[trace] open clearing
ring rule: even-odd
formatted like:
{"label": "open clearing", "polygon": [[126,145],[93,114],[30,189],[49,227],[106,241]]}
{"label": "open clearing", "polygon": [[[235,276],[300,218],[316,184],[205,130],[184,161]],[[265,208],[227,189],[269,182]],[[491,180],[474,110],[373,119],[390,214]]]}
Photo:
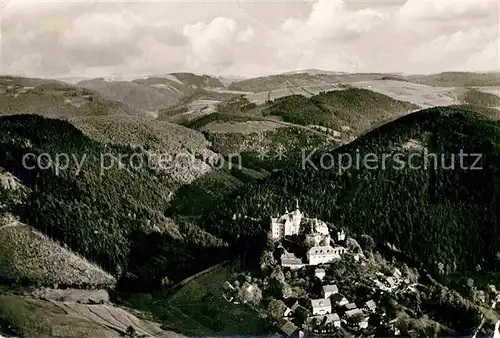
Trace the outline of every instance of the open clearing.
{"label": "open clearing", "polygon": [[387,80],[377,80],[375,81],[367,81],[351,83],[350,85],[354,87],[368,89],[391,97],[395,99],[412,103],[420,106],[423,108],[429,108],[435,106],[446,106],[459,104],[461,103],[457,96],[458,93],[456,88],[450,87],[434,87],[407,82]]}
{"label": "open clearing", "polygon": [[103,304],[90,305],[66,302],[44,300],[14,295],[0,295],[0,321],[8,322],[12,326],[23,330],[23,336],[32,337],[100,337],[105,338],[110,337],[117,338],[123,336],[129,326],[133,326],[137,333],[153,337],[184,337],[171,332],[163,331],[158,324],[142,320],[130,313],[116,306]]}
{"label": "open clearing", "polygon": [[476,89],[482,92],[496,95],[500,97],[500,86],[492,86],[490,87],[473,87]]}

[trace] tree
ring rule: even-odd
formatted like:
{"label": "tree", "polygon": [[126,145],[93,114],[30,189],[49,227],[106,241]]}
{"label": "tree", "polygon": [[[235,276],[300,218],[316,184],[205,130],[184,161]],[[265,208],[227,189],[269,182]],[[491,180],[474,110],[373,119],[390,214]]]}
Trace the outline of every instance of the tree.
{"label": "tree", "polygon": [[135,337],[136,333],[136,331],[133,326],[131,326],[131,325],[127,327],[126,334],[129,337]]}
{"label": "tree", "polygon": [[349,250],[356,254],[362,254],[363,252],[362,248],[361,247],[356,240],[352,238],[348,238],[346,242],[347,246]]}
{"label": "tree", "polygon": [[277,320],[282,318],[286,309],[286,306],[283,301],[274,299],[272,299],[269,304],[268,307],[268,311],[271,317]]}
{"label": "tree", "polygon": [[441,276],[442,275],[445,273],[445,268],[443,263],[441,262],[440,261],[437,265],[438,272]]}
{"label": "tree", "polygon": [[261,257],[260,264],[261,271],[266,274],[267,274],[269,270],[273,268],[276,264],[276,260],[273,255],[272,251],[268,250],[266,250],[262,253]]}
{"label": "tree", "polygon": [[274,279],[281,283],[282,283],[285,281],[285,277],[281,267],[277,266],[275,266],[270,276],[271,279]]}
{"label": "tree", "polygon": [[287,299],[293,296],[293,292],[292,288],[288,283],[284,282],[280,285],[282,286],[282,290],[283,298]]}
{"label": "tree", "polygon": [[169,287],[171,284],[171,283],[170,279],[166,276],[164,278],[163,276],[161,283],[162,283],[162,287],[165,288]]}
{"label": "tree", "polygon": [[376,246],[375,242],[372,237],[365,234],[364,234],[360,236],[359,243],[364,250],[372,253]]}

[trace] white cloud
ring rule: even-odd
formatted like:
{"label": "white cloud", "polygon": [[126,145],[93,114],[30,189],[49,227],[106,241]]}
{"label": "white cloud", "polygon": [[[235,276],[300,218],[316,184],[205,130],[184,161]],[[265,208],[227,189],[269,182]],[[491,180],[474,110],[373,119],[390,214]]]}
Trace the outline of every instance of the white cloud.
{"label": "white cloud", "polygon": [[209,1],[186,3],[100,3],[92,5],[87,3],[38,3],[9,0],[4,11],[3,71],[13,73],[24,72],[32,76],[90,75],[113,73],[162,73],[178,70],[211,73],[229,73],[249,76],[303,68],[320,68],[342,71],[377,71],[436,72],[450,70],[474,70],[498,68],[499,4],[464,0],[439,0],[433,1],[409,0],[394,7],[367,5],[356,8],[341,0],[320,0],[313,4],[299,3],[253,3],[236,4],[235,0],[215,3]]}
{"label": "white cloud", "polygon": [[68,28],[60,36],[59,41],[62,45],[69,48],[80,47],[83,40],[86,46],[92,48],[107,48],[111,45],[119,45],[126,42],[130,38],[134,28],[140,25],[140,22],[129,13],[124,12],[122,13],[85,13],[72,22]]}

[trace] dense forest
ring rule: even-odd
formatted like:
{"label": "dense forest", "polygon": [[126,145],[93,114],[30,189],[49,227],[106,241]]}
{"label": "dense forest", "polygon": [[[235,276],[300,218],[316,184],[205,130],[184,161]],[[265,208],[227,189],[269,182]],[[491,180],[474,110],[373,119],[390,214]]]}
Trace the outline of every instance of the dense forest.
{"label": "dense forest", "polygon": [[[168,196],[175,187],[167,175],[148,163],[147,154],[141,149],[105,144],[91,140],[68,122],[40,117],[35,115],[1,117],[0,123],[0,167],[17,177],[30,190],[23,203],[1,202],[7,206],[7,211],[20,216],[21,220],[57,240],[118,276],[127,276],[133,280],[139,279],[145,287],[150,283],[158,285],[163,277],[167,276],[173,281],[181,279],[220,260],[218,249],[224,251],[220,240],[198,229],[196,225],[186,222],[174,223],[163,215],[168,203]],[[55,163],[58,156],[63,169],[56,170]],[[210,248],[214,248],[211,255],[205,255]],[[102,164],[110,167],[102,172]],[[63,153],[69,157],[69,163],[63,157]],[[35,154],[26,158],[24,154]],[[110,166],[112,158],[115,164]],[[83,164],[79,171],[78,164]]]}
{"label": "dense forest", "polygon": [[339,130],[345,125],[363,128],[369,127],[371,123],[393,117],[395,113],[404,113],[408,111],[417,109],[418,107],[410,103],[396,100],[388,96],[365,89],[350,88],[345,90],[335,90],[318,94],[309,98],[299,95],[293,95],[274,100],[270,107],[263,111],[264,115],[272,115],[282,117],[284,121],[301,125],[317,125],[332,128]]}
{"label": "dense forest", "polygon": [[[293,207],[297,197],[305,213],[345,228],[354,235],[369,234],[380,244],[389,242],[404,252],[413,262],[435,269],[437,263],[442,263],[448,271],[461,271],[470,269],[499,270],[498,204],[500,123],[485,119],[464,108],[434,108],[409,115],[372,131],[352,143],[327,153],[335,159],[341,154],[355,154],[400,155],[399,162],[427,151],[445,156],[447,166],[452,156],[460,152],[483,155],[477,165],[482,170],[464,170],[457,166],[453,169],[443,166],[414,169],[399,168],[395,156],[389,158],[385,169],[371,169],[365,166],[339,171],[338,163],[328,169],[313,169],[326,159],[318,150],[304,169],[298,153],[295,165],[278,172],[259,172],[246,168],[247,172],[216,171],[191,188],[177,190],[176,198],[170,202],[169,195],[177,188],[163,172],[130,162],[130,154],[143,154],[135,159],[148,161],[144,150],[93,141],[67,122],[29,115],[2,117],[0,125],[0,167],[16,176],[28,189],[23,203],[8,203],[9,196],[0,196],[7,211],[20,216],[22,220],[61,242],[120,277],[125,276],[125,285],[158,286],[165,275],[173,282],[232,255],[223,241],[230,243],[258,258],[269,226],[268,218]],[[23,156],[28,153],[49,154],[41,163],[48,166],[57,154],[69,154],[70,162],[65,170],[26,168],[34,164],[31,157],[23,167]],[[123,165],[116,165],[101,174],[101,153],[116,157],[125,155]],[[192,203],[194,196],[211,196],[205,205]],[[217,184],[224,180],[230,195],[218,192]],[[78,172],[75,160],[82,160],[85,154],[82,170]],[[472,166],[475,157],[464,158],[465,165]],[[422,164],[422,157],[416,157],[413,164]]]}
{"label": "dense forest", "polygon": [[[268,230],[268,219],[293,207],[295,198],[299,199],[301,207],[306,213],[345,228],[354,235],[368,234],[379,243],[390,243],[404,252],[414,263],[434,269],[438,262],[443,264],[449,272],[479,268],[499,271],[498,197],[500,154],[500,123],[486,119],[465,108],[432,108],[403,117],[370,132],[351,143],[325,155],[319,152],[312,158],[311,163],[304,161],[294,168],[274,173],[264,180],[248,184],[228,197],[219,207],[205,214],[200,220],[201,227],[230,241],[239,235],[254,236]],[[381,163],[351,167],[347,170],[339,170],[339,163],[325,163],[329,159],[337,160],[341,154],[350,154],[352,159],[375,155],[380,162],[385,154],[388,158],[384,170]],[[482,155],[475,164],[477,156],[464,157],[460,165],[459,153]],[[473,165],[482,169],[468,171]],[[322,161],[329,169],[321,169]],[[251,220],[242,216],[248,216],[261,221]]]}

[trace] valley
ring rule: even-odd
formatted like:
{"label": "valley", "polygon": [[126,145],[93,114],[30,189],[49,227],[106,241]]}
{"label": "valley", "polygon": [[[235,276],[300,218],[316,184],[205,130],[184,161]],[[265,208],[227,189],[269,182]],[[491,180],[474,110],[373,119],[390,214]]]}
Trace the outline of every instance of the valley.
{"label": "valley", "polygon": [[[0,76],[0,238],[4,244],[0,250],[0,334],[27,336],[148,336],[161,337],[277,333],[284,324],[269,312],[268,303],[294,298],[305,308],[317,285],[310,268],[294,272],[273,262],[269,271],[261,268],[262,254],[271,249],[266,239],[270,218],[292,207],[296,198],[310,217],[326,221],[331,229],[343,228],[367,257],[362,268],[351,251],[344,260],[330,264],[325,270],[349,298],[365,304],[364,293],[378,273],[399,268],[419,286],[416,295],[379,296],[383,309],[391,308],[402,335],[471,335],[485,317],[479,334],[490,334],[500,314],[488,304],[497,296],[500,255],[497,197],[500,139],[498,81],[494,74],[444,73],[430,76],[382,74],[343,74],[308,71],[231,81],[207,75],[176,73],[126,80],[88,79],[66,83],[61,81]],[[480,171],[435,168],[371,170],[367,168],[322,169],[323,154],[333,157],[343,154],[400,154],[406,160],[426,150],[448,156],[462,149],[471,154],[483,154]],[[226,281],[248,281],[265,290],[262,305],[234,304],[224,299],[223,287]],[[64,170],[42,169],[35,160],[26,168],[25,154],[43,155],[72,154],[87,157],[81,172],[73,162]],[[104,290],[104,300],[91,303],[65,290],[88,290],[93,297]],[[294,290],[292,298],[263,286],[276,280]],[[227,260],[227,265],[175,287],[187,277]],[[321,169],[303,168],[305,152],[317,151],[310,161]],[[115,160],[111,166],[102,171],[102,153]],[[67,334],[69,325],[76,330]],[[472,276],[457,280],[454,276]],[[467,321],[455,320],[466,315]]]}

